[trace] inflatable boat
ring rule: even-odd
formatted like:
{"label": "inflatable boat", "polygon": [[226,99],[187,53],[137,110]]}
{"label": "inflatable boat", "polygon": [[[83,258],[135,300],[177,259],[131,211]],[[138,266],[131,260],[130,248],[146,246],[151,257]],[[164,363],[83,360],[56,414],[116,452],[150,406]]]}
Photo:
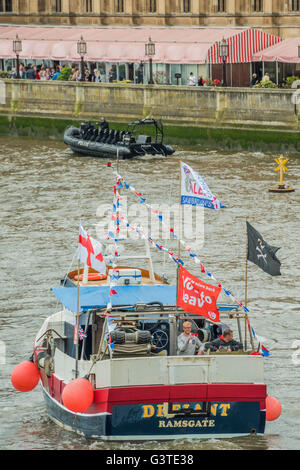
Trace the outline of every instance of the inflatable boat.
{"label": "inflatable boat", "polygon": [[[147,119],[140,119],[128,125],[127,129],[122,131],[113,129],[98,130],[98,126],[88,121],[81,124],[79,128],[72,126],[67,127],[64,134],[64,143],[70,147],[73,151],[82,155],[109,158],[116,158],[125,159],[147,155],[161,155],[166,156],[174,153],[174,149],[170,146],[163,143],[163,126],[161,120]],[[142,126],[152,126],[154,137],[143,134],[138,134],[138,130]]]}

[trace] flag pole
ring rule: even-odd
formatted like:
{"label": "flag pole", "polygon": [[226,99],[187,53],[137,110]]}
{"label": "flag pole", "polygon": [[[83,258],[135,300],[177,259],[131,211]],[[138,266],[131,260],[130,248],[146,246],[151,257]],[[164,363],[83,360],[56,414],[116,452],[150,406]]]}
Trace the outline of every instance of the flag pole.
{"label": "flag pole", "polygon": [[75,378],[78,378],[78,369],[79,349],[79,341],[78,337],[79,327],[79,289],[80,283],[79,285],[80,271],[80,261],[78,258],[78,267],[77,272],[78,276],[77,283],[77,305],[76,324],[76,334],[75,338],[76,344],[76,355],[75,374]]}
{"label": "flag pole", "polygon": [[117,172],[119,175],[119,150],[117,147]]}
{"label": "flag pole", "polygon": [[181,176],[181,160],[179,163],[179,195],[178,204],[179,209],[178,216],[179,222],[179,226],[178,249],[178,259],[180,259],[181,253],[181,248],[180,244],[181,236],[181,224],[182,226],[181,217],[181,183],[182,185]]}
{"label": "flag pole", "polygon": [[[178,215],[179,226],[178,235],[179,233],[178,240],[178,260],[180,259],[181,253],[181,248],[180,244],[181,236],[181,161],[179,161],[179,191],[178,206],[179,210]],[[178,261],[176,272],[176,311],[177,315],[179,314],[179,310],[177,302],[178,295],[179,281],[179,263]]]}
{"label": "flag pole", "polygon": [[[247,290],[248,272],[248,241],[247,222],[247,217],[246,219],[246,251],[245,270],[245,299],[244,304],[246,308],[247,306]],[[247,349],[247,315],[245,312],[245,352]]]}
{"label": "flag pole", "polygon": [[[247,220],[246,218],[246,259],[245,280],[245,307],[247,307],[247,289],[248,269],[248,247],[249,249],[248,241]],[[245,351],[247,348],[247,327],[249,331],[249,336],[252,349],[254,352],[254,344],[253,337],[249,320],[247,312],[245,312]]]}

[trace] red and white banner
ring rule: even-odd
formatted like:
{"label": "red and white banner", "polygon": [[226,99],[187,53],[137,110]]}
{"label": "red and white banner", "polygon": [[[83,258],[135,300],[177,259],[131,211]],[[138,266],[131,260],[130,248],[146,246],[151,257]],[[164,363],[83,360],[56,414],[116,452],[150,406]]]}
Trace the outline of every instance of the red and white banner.
{"label": "red and white banner", "polygon": [[104,261],[102,253],[103,249],[102,244],[88,235],[80,224],[79,233],[78,256],[79,260],[83,263],[99,272],[101,274],[106,274],[106,265]]}
{"label": "red and white banner", "polygon": [[184,311],[203,316],[214,322],[219,322],[219,312],[217,308],[217,299],[222,288],[207,284],[191,274],[180,265],[179,272],[179,280],[177,300],[177,306],[181,307]]}

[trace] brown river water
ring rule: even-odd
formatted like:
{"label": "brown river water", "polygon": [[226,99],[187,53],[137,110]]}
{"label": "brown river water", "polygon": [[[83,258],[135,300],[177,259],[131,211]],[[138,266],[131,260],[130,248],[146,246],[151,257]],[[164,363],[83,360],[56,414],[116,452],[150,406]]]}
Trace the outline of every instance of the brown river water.
{"label": "brown river water", "polygon": [[[175,204],[178,199],[178,171],[180,159],[190,165],[203,176],[212,192],[228,207],[221,211],[206,210],[204,214],[204,244],[197,253],[208,270],[240,300],[244,301],[244,288],[246,235],[245,218],[264,236],[268,243],[282,248],[276,253],[281,262],[281,276],[271,277],[253,264],[248,264],[248,302],[251,323],[257,333],[265,338],[265,345],[273,355],[265,360],[265,379],[269,394],[279,399],[282,405],[282,414],[278,420],[266,424],[265,435],[231,439],[192,440],[169,442],[125,443],[110,443],[88,440],[62,429],[50,421],[47,415],[40,387],[29,393],[23,394],[14,390],[10,381],[10,374],[14,366],[31,355],[34,337],[45,318],[56,311],[58,307],[49,287],[59,286],[59,281],[69,268],[74,266],[79,220],[81,216],[85,228],[95,237],[100,216],[99,205],[112,203],[114,181],[112,168],[107,167],[108,160],[75,156],[62,142],[19,138],[0,137],[1,185],[1,250],[0,265],[1,269],[0,362],[0,449],[12,449],[167,450],[192,450],[201,449],[244,450],[300,449],[299,439],[300,419],[299,397],[300,355],[299,303],[300,253],[300,156],[289,154],[287,181],[296,191],[290,194],[270,194],[267,188],[278,184],[278,173],[274,173],[276,154],[240,151],[225,151],[195,147],[188,149],[177,148],[174,155],[166,158],[148,157],[120,162],[119,171],[136,190],[142,192],[150,204]],[[166,273],[170,281],[175,281],[175,264],[160,253],[151,249],[156,273]],[[197,266],[182,252],[185,267],[197,275]],[[176,251],[176,241],[162,240],[162,244]],[[134,249],[136,243],[132,240],[127,243],[128,249]],[[137,203],[134,195],[129,195],[128,202]]]}

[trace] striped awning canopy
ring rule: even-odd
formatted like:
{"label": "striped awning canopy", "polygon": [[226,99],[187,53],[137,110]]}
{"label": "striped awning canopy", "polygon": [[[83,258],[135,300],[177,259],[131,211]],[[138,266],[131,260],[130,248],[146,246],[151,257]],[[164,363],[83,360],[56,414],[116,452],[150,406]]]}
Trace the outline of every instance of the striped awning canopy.
{"label": "striped awning canopy", "polygon": [[[227,63],[247,63],[253,61],[253,55],[258,52],[275,45],[282,41],[279,37],[273,35],[256,29],[248,29],[237,33],[225,39],[229,47],[229,51],[228,57],[226,60]],[[222,64],[222,59],[219,53],[220,42],[215,42],[208,51],[208,63],[215,64]]]}
{"label": "striped awning canopy", "polygon": [[0,58],[16,58],[13,49],[13,40],[17,35],[22,41],[22,50],[19,55],[21,59],[44,59],[74,61],[79,61],[80,57],[77,52],[77,42],[82,36],[87,45],[86,61],[97,62],[137,62],[149,60],[145,53],[145,44],[150,37],[155,42],[156,50],[152,60],[157,63],[182,64],[216,64],[222,62],[218,50],[223,37],[229,45],[229,52],[228,63],[250,62],[252,54],[280,41],[278,37],[257,30],[241,28],[172,28],[112,27],[30,26],[22,26],[0,25]]}

